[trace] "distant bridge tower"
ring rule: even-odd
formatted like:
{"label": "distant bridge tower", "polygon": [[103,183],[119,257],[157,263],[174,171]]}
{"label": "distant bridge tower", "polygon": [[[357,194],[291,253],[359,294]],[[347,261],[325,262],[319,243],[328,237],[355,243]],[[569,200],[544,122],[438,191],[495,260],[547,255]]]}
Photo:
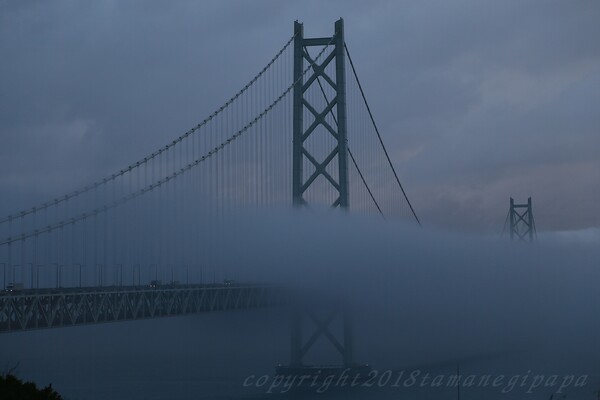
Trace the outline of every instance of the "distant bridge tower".
{"label": "distant bridge tower", "polygon": [[509,227],[511,240],[528,241],[532,243],[537,236],[534,217],[532,211],[532,200],[530,196],[526,204],[516,204],[511,196],[510,201],[510,205],[508,218],[509,220]]}

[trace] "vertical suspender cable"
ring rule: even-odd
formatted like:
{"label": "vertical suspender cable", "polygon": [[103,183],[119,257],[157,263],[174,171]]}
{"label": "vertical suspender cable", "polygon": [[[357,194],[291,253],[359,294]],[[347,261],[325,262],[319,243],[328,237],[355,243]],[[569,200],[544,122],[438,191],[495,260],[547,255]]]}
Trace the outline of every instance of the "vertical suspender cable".
{"label": "vertical suspender cable", "polygon": [[344,44],[345,49],[355,78],[362,97],[374,128],[385,155],[396,180],[406,200],[415,219],[419,225],[421,225],[420,221],[416,214],[412,205],[409,200],[407,195],[401,183],[393,165],[378,129],[362,88],[362,86],[358,78],[356,71],[346,44]]}

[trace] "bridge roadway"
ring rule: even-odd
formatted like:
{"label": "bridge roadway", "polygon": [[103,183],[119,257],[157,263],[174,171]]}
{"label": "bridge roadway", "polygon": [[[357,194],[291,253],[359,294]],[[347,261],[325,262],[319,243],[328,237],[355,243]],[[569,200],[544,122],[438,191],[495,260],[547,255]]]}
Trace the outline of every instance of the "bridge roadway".
{"label": "bridge roadway", "polygon": [[257,284],[199,284],[167,285],[155,287],[145,286],[122,286],[40,289],[31,289],[9,292],[0,292],[0,333],[100,323],[163,317],[199,313],[257,308],[278,305],[287,302],[284,290],[279,287]]}

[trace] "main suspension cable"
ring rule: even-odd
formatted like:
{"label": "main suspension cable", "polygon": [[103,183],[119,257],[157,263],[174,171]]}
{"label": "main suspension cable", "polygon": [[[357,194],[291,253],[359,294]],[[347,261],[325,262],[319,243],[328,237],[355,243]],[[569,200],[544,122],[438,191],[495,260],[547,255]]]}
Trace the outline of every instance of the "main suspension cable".
{"label": "main suspension cable", "polygon": [[421,223],[400,181],[386,148],[376,124],[370,108],[358,77],[348,49],[346,44],[344,42],[344,46],[356,81],[370,118],[382,148],[396,180],[404,196],[417,223],[421,226]]}
{"label": "main suspension cable", "polygon": [[[385,217],[380,207],[364,177],[351,151],[349,146],[347,146],[347,150],[354,165],[357,170],[360,177],[372,200],[382,217],[385,219]],[[317,82],[319,87],[328,107],[330,106],[330,102],[327,96],[323,87],[319,76],[317,76]],[[338,125],[337,119],[333,113],[332,109],[328,112],[330,113],[337,127]]]}
{"label": "main suspension cable", "polygon": [[0,219],[0,224],[46,209],[88,192],[108,183],[129,172],[147,163],[182,141],[189,136],[193,134],[230,106],[233,102],[249,89],[273,64],[289,46],[295,38],[296,34],[294,34],[261,71],[238,92],[219,108],[198,124],[168,144],[151,154],[121,170],[91,184],[60,197],[40,205],[11,214]]}
{"label": "main suspension cable", "polygon": [[[43,233],[47,233],[72,225],[89,217],[104,213],[130,201],[155,189],[192,169],[202,162],[210,158],[236,140],[246,132],[274,108],[282,99],[286,97],[295,86],[298,83],[302,80],[311,67],[309,66],[303,72],[292,84],[287,87],[285,91],[266,108],[246,125],[227,139],[219,144],[206,154],[176,171],[143,188],[109,204],[104,206],[68,219],[62,220],[56,223],[34,231],[10,237],[0,241],[0,246],[5,245],[10,245],[12,243],[25,240],[32,237],[36,237]],[[335,38],[335,34],[329,42],[320,52],[315,59],[319,59]]]}

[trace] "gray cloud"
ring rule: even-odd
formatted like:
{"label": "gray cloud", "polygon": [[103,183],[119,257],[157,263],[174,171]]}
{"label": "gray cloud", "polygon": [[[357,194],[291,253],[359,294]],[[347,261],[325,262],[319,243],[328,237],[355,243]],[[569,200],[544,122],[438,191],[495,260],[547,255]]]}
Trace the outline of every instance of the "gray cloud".
{"label": "gray cloud", "polygon": [[330,34],[334,19],[345,17],[347,40],[376,117],[419,214],[426,223],[472,230],[500,230],[509,196],[534,198],[539,229],[577,229],[600,226],[598,207],[600,182],[600,41],[600,8],[595,1],[506,2],[486,3],[474,1],[350,2],[218,2],[207,2],[112,2],[90,3],[1,2],[0,25],[0,139],[0,182],[6,195],[0,201],[4,214],[84,184],[154,150],[206,117],[257,72],[291,34],[293,19],[303,20],[308,37]]}

